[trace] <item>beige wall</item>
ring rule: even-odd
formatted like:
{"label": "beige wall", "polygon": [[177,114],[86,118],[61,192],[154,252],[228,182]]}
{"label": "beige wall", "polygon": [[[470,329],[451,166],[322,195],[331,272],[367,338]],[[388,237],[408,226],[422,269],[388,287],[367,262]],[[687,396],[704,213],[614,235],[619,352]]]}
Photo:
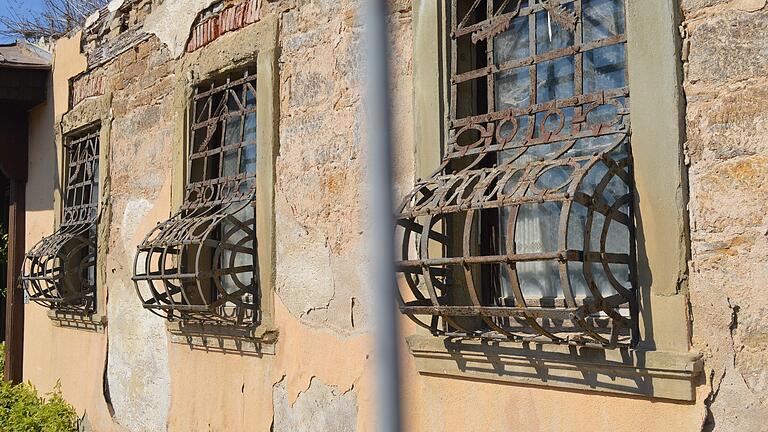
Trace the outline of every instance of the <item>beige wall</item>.
{"label": "beige wall", "polygon": [[[364,113],[361,97],[361,30],[352,0],[262,1],[262,13],[280,17],[280,147],[275,188],[276,252],[275,323],[280,332],[274,356],[210,352],[171,342],[163,321],[142,309],[130,279],[135,247],[150,228],[170,215],[173,176],[174,126],[181,118],[170,102],[176,81],[173,70],[181,54],[177,35],[162,31],[103,65],[111,107],[110,199],[102,220],[110,220],[102,296],[105,292],[107,324],[102,333],[56,327],[39,305],[26,306],[24,377],[46,392],[60,379],[63,392],[96,431],[265,431],[302,430],[374,430],[371,347],[364,255]],[[682,403],[588,392],[421,376],[403,340],[404,411],[410,431],[442,431],[701,430],[708,412],[715,430],[760,430],[766,407],[765,324],[766,299],[760,292],[766,284],[765,207],[768,160],[765,113],[757,99],[766,95],[766,42],[757,29],[766,19],[765,1],[683,0],[686,35],[688,116],[693,262],[690,284],[694,347],[706,355],[707,383],[698,387],[695,403]],[[67,79],[86,68],[77,36],[57,43],[52,100],[55,113],[43,109],[33,112],[26,242],[30,245],[54,230],[53,195],[58,163],[50,124],[67,110]],[[415,175],[413,105],[412,12],[409,0],[393,1],[394,91],[397,187],[401,193],[408,189]],[[164,22],[162,14],[178,9],[181,0],[166,0],[155,21]],[[410,321],[403,320],[405,334],[416,332]],[[201,9],[212,2],[196,1],[190,8]]]}

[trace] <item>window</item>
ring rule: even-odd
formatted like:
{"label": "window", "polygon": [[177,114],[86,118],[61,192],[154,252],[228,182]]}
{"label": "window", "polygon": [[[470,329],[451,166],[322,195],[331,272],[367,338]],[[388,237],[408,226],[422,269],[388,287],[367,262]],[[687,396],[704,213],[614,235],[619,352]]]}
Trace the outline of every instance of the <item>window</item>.
{"label": "window", "polygon": [[260,290],[256,240],[255,210],[257,167],[257,76],[252,68],[196,86],[190,106],[190,124],[188,145],[187,176],[184,201],[178,213],[152,230],[140,245],[136,258],[134,282],[146,308],[165,318],[204,323],[227,323],[242,326],[256,325],[260,322],[259,309]]}
{"label": "window", "polygon": [[274,327],[275,245],[274,199],[275,163],[279,145],[278,15],[271,14],[239,29],[234,37],[219,37],[183,55],[175,65],[176,83],[171,102],[178,109],[173,128],[173,162],[171,176],[170,218],[159,223],[138,246],[134,262],[134,280],[137,293],[146,310],[168,319],[167,328],[172,342],[215,351],[274,353],[279,331]]}
{"label": "window", "polygon": [[416,184],[399,209],[398,226],[402,246],[398,269],[408,287],[401,297],[401,311],[435,334],[514,340],[545,340],[557,342],[590,342],[605,345],[630,345],[637,335],[632,160],[630,150],[629,91],[627,74],[624,0],[452,0],[450,4],[449,71],[450,77],[446,148],[438,171]]}
{"label": "window", "polygon": [[90,314],[96,312],[96,281],[97,225],[99,194],[99,164],[100,132],[97,126],[80,133],[71,134],[65,138],[64,195],[62,217],[59,229],[52,235],[43,239],[26,254],[21,280],[31,300],[57,311]]}

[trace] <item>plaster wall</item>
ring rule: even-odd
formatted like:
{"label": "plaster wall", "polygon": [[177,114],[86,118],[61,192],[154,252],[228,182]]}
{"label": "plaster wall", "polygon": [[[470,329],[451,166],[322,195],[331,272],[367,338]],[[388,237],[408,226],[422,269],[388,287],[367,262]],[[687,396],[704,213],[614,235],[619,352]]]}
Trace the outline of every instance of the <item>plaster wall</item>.
{"label": "plaster wall", "polygon": [[[59,379],[63,392],[94,431],[255,431],[282,430],[374,430],[370,323],[365,260],[365,156],[361,34],[356,0],[281,0],[260,2],[260,14],[279,17],[279,145],[275,181],[276,273],[274,326],[280,331],[274,354],[222,353],[172,342],[163,321],[142,309],[130,279],[136,246],[151,227],[171,215],[174,165],[174,128],[183,120],[172,104],[175,74],[193,18],[212,1],[165,0],[146,20],[151,37],[99,67],[108,81],[105,86],[111,112],[109,202],[102,220],[109,221],[103,288],[107,323],[100,333],[53,326],[42,307],[30,304],[26,309],[24,373],[41,391],[49,391]],[[768,61],[764,24],[768,16],[764,0],[681,0],[684,36],[687,147],[690,169],[692,261],[689,285],[694,348],[706,354],[706,384],[703,379],[693,404],[533,386],[509,385],[420,375],[403,339],[404,409],[408,430],[428,431],[715,430],[761,430],[766,408],[765,330],[766,302],[760,292],[768,280],[765,207],[768,152],[765,104],[768,99],[768,81],[760,75]],[[398,194],[409,190],[417,169],[413,105],[412,2],[399,0],[392,3],[393,86]],[[54,225],[53,198],[59,164],[52,133],[36,132],[30,141],[30,182],[28,186],[27,245],[51,233]],[[68,78],[86,70],[87,63],[79,51],[79,34],[57,43],[51,106],[56,112],[35,112],[30,126],[36,131],[56,125],[68,106]],[[403,334],[417,332],[410,321],[403,320]],[[184,19],[171,19],[182,8]]]}

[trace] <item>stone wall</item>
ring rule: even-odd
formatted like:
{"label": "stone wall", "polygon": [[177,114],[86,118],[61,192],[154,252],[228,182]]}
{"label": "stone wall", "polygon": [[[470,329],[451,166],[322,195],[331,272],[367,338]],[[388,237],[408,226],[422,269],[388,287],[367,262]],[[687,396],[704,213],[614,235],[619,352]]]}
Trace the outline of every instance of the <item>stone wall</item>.
{"label": "stone wall", "polygon": [[685,48],[685,90],[687,98],[687,157],[689,164],[692,256],[690,286],[693,321],[693,346],[705,355],[707,379],[710,392],[705,401],[707,414],[704,430],[730,431],[765,430],[768,416],[768,332],[766,328],[768,305],[764,291],[768,283],[768,206],[768,74],[768,8],[765,0],[683,0]]}
{"label": "stone wall", "polygon": [[[38,119],[38,128],[55,128],[69,105],[69,78],[84,84],[76,96],[109,98],[111,129],[107,197],[102,204],[102,223],[108,223],[103,300],[108,322],[101,334],[56,327],[37,305],[27,307],[25,377],[46,392],[60,379],[63,391],[95,431],[373,430],[370,300],[366,285],[365,238],[365,150],[361,27],[357,14],[358,0],[165,0],[117,1],[91,21],[102,33],[89,28],[81,44],[79,35],[58,42],[51,104],[57,107],[54,121]],[[505,385],[420,375],[403,341],[404,410],[410,431],[700,430],[760,430],[768,412],[765,329],[766,301],[760,290],[768,283],[766,198],[768,167],[767,115],[760,102],[768,102],[767,52],[765,0],[681,0],[687,104],[687,158],[690,168],[692,262],[689,285],[693,323],[693,347],[705,354],[707,375],[693,404],[531,386]],[[237,35],[237,27],[273,14],[279,16],[279,137],[275,189],[276,252],[275,325],[279,331],[275,353],[219,353],[171,341],[164,322],[141,307],[130,278],[136,245],[153,225],[171,216],[175,150],[174,129],[183,119],[173,103],[176,65],[190,52],[221,36],[216,31],[190,45],[190,34],[209,18],[234,15],[225,36]],[[398,192],[407,191],[415,176],[413,107],[412,9],[410,0],[392,0],[393,88]],[[55,183],[55,147],[40,138],[31,142],[35,174],[27,193],[39,204]],[[27,245],[52,232],[54,213],[43,204],[44,211],[29,213]],[[88,77],[104,77],[96,92],[88,84]],[[236,12],[221,12],[244,3],[242,24]],[[409,321],[403,320],[405,334],[417,331]],[[127,30],[112,21],[125,19]]]}

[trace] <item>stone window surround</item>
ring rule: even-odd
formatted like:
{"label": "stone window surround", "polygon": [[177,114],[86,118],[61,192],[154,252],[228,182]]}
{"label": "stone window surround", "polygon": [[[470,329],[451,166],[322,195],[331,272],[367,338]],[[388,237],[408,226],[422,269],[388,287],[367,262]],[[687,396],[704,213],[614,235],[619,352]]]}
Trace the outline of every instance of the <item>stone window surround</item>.
{"label": "stone window surround", "polygon": [[[109,161],[111,122],[111,92],[101,96],[87,98],[61,116],[60,120],[56,122],[58,126],[55,131],[55,149],[57,161],[57,182],[54,188],[54,229],[60,225],[64,206],[63,191],[62,187],[66,180],[66,157],[64,143],[67,137],[81,130],[96,126],[100,126],[99,137],[99,201],[97,225],[96,291],[96,312],[92,314],[81,314],[51,310],[48,315],[56,326],[102,332],[106,323],[106,291],[105,281],[106,275],[106,257],[110,222],[104,218],[109,218],[110,170]],[[74,81],[77,77],[70,80],[70,85]]]}
{"label": "stone window surround", "polygon": [[[702,369],[701,355],[690,351],[691,328],[688,313],[687,263],[689,252],[686,173],[683,156],[685,102],[681,86],[680,38],[676,28],[680,20],[677,0],[658,0],[643,2],[628,0],[626,4],[627,38],[627,56],[632,104],[631,115],[636,204],[640,341],[636,347],[615,349],[569,345],[487,341],[432,336],[424,330],[406,338],[420,374],[486,381],[526,384],[605,392],[691,402],[695,400],[695,387]],[[448,32],[445,25],[450,9],[448,3],[431,0],[413,0],[413,62],[416,177],[427,178],[439,164],[445,139],[443,126],[448,104]]]}
{"label": "stone window surround", "polygon": [[278,126],[279,118],[278,43],[278,20],[276,15],[271,15],[237,31],[228,33],[195,51],[184,55],[177,63],[175,69],[176,83],[174,93],[174,110],[178,113],[173,136],[174,153],[171,197],[173,214],[179,209],[183,202],[187,168],[190,116],[190,106],[195,86],[207,80],[249,66],[256,65],[257,145],[257,189],[255,203],[257,248],[260,282],[260,308],[262,319],[259,326],[245,333],[222,326],[202,325],[191,325],[177,322],[167,323],[173,342],[207,347],[211,343],[220,348],[242,351],[257,351],[264,354],[272,353],[277,337],[277,331],[274,324],[275,248],[274,204],[275,165],[279,144]]}

